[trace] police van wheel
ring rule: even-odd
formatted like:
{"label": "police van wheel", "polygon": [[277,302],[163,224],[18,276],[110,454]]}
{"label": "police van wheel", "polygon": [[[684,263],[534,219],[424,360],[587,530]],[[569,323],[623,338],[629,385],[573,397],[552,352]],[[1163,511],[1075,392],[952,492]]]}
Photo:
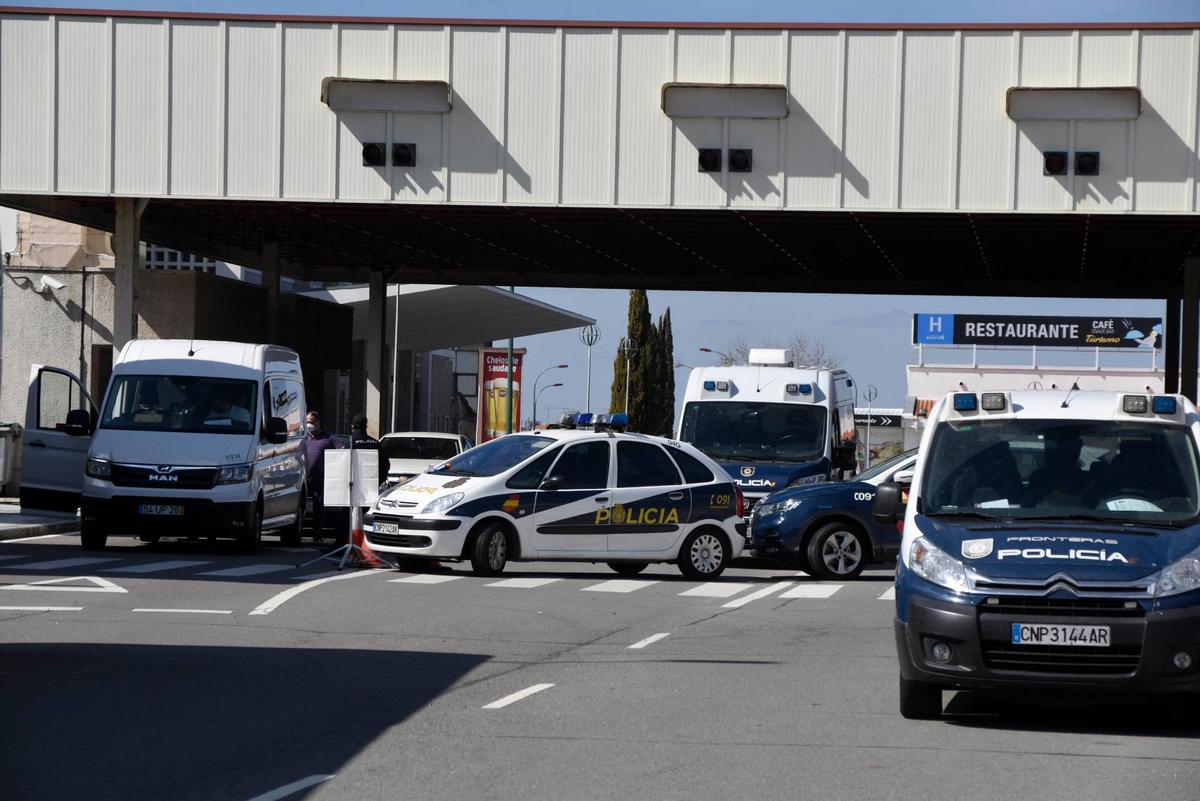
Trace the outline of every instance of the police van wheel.
{"label": "police van wheel", "polygon": [[470,555],[473,572],[480,576],[495,576],[501,574],[507,562],[509,549],[507,536],[503,526],[498,523],[493,523],[484,527],[478,534],[472,544]]}
{"label": "police van wheel", "polygon": [[723,572],[729,562],[729,545],[724,535],[715,529],[708,528],[695,531],[684,538],[676,563],[685,578],[707,580],[716,578]]}
{"label": "police van wheel", "polygon": [[853,579],[861,574],[867,562],[868,549],[865,538],[858,528],[847,523],[835,522],[822,527],[811,537],[806,550],[807,560],[812,569],[805,571],[818,578],[827,579]]}
{"label": "police van wheel", "polygon": [[304,521],[304,516],[306,501],[306,491],[302,489],[300,495],[295,522],[280,530],[280,541],[283,546],[298,546],[301,544]]}
{"label": "police van wheel", "polygon": [[248,554],[256,553],[261,542],[262,534],[263,508],[261,501],[256,504],[250,526],[238,537],[238,544],[242,552]]}
{"label": "police van wheel", "polygon": [[899,680],[899,689],[900,711],[902,716],[907,719],[920,720],[931,720],[940,718],[942,711],[942,691],[939,685],[924,682],[909,680],[901,676]]}
{"label": "police van wheel", "polygon": [[607,565],[615,572],[623,576],[633,576],[639,574],[648,566],[648,562],[608,562]]}
{"label": "police van wheel", "polygon": [[107,539],[107,533],[93,524],[85,523],[81,525],[80,535],[81,545],[84,550],[100,550],[104,549]]}

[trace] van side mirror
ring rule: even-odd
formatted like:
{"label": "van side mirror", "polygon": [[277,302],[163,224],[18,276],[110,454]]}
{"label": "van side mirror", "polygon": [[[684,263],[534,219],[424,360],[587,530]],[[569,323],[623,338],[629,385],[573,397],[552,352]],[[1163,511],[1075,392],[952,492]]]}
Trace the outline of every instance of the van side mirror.
{"label": "van side mirror", "polygon": [[893,526],[902,518],[905,512],[907,487],[893,481],[881,483],[876,489],[873,508],[873,515],[875,522],[881,525]]}
{"label": "van side mirror", "polygon": [[833,448],[831,461],[833,468],[843,470],[855,470],[857,467],[857,455],[855,443],[851,442],[847,443],[840,443]]}
{"label": "van side mirror", "polygon": [[558,475],[553,475],[544,479],[539,486],[539,490],[550,491],[559,490],[563,485],[565,483],[563,477]]}
{"label": "van side mirror", "polygon": [[288,427],[286,419],[278,417],[270,417],[267,424],[266,441],[271,444],[282,444],[287,441]]}
{"label": "van side mirror", "polygon": [[87,410],[81,409],[68,410],[63,431],[70,436],[89,436],[92,432],[92,419],[91,415]]}

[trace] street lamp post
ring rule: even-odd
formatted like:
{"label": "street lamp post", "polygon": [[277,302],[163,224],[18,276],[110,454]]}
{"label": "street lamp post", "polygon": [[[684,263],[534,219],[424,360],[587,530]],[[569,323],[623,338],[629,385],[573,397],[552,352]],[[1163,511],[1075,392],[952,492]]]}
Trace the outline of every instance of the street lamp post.
{"label": "street lamp post", "polygon": [[536,417],[536,411],[538,399],[541,393],[549,389],[557,387],[562,387],[564,383],[558,382],[546,386],[539,391],[535,389],[533,408],[533,426],[536,431],[537,420]]}
{"label": "street lamp post", "polygon": [[[514,394],[514,378],[515,374],[514,363],[514,341],[511,336],[508,340],[507,357],[508,382],[507,384],[508,390],[506,394],[507,401],[506,408],[506,433],[510,434],[514,431],[513,420],[514,410],[513,406]],[[515,294],[515,286],[510,286],[510,292]]]}
{"label": "street lamp post", "polygon": [[728,355],[720,351],[706,347],[702,347],[698,349],[700,352],[707,353],[719,356],[724,362],[730,365],[734,364],[734,359]]}
{"label": "street lamp post", "polygon": [[[538,385],[542,376],[547,372],[554,369],[564,369],[568,367],[566,363],[548,367],[541,371],[535,379],[534,388],[534,400],[532,412],[532,417],[534,426],[536,429],[537,415],[536,411],[537,407]],[[556,385],[561,387],[561,384]]]}
{"label": "street lamp post", "polygon": [[873,401],[876,399],[878,391],[876,385],[870,384],[865,389],[864,396],[868,403],[868,407],[866,433],[865,458],[866,469],[871,467],[871,425],[873,421]]}
{"label": "street lamp post", "polygon": [[599,341],[601,337],[601,331],[599,327],[593,323],[584,327],[580,331],[580,340],[588,348],[587,365],[586,402],[585,411],[590,412],[590,399],[591,383],[592,361],[592,349]]}

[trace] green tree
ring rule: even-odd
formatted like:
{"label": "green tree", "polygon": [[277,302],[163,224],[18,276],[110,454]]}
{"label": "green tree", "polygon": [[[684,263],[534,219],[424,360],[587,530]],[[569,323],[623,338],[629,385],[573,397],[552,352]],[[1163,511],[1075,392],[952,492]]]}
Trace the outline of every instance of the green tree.
{"label": "green tree", "polygon": [[651,317],[647,295],[644,290],[633,290],[630,294],[627,335],[619,342],[614,364],[614,374],[610,407],[611,412],[625,411],[627,354],[626,342],[635,343],[628,355],[629,377],[629,398],[628,411],[632,428],[642,432],[661,435],[671,435],[674,421],[674,369],[673,346],[669,308],[655,324]]}
{"label": "green tree", "polygon": [[666,436],[672,436],[674,428],[675,400],[675,375],[673,347],[673,336],[670,307],[668,307],[658,321],[659,363],[659,375],[655,386],[659,388],[658,401],[660,423],[656,433]]}

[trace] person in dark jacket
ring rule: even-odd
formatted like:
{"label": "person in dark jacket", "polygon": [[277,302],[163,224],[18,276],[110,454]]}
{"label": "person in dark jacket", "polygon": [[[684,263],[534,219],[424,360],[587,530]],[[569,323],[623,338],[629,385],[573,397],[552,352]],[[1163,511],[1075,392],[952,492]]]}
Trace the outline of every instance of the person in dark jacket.
{"label": "person in dark jacket", "polygon": [[325,509],[323,501],[324,479],[324,461],[325,451],[331,448],[336,449],[340,447],[335,434],[324,430],[322,426],[321,415],[315,411],[309,411],[306,418],[306,433],[304,439],[304,447],[306,455],[306,484],[312,504],[312,528],[314,540],[322,538],[325,521]]}
{"label": "person in dark jacket", "polygon": [[380,484],[386,482],[388,474],[389,460],[386,454],[380,447],[379,441],[367,434],[367,419],[365,415],[359,414],[352,417],[350,439],[352,448],[356,450],[374,450],[378,452],[378,476]]}

